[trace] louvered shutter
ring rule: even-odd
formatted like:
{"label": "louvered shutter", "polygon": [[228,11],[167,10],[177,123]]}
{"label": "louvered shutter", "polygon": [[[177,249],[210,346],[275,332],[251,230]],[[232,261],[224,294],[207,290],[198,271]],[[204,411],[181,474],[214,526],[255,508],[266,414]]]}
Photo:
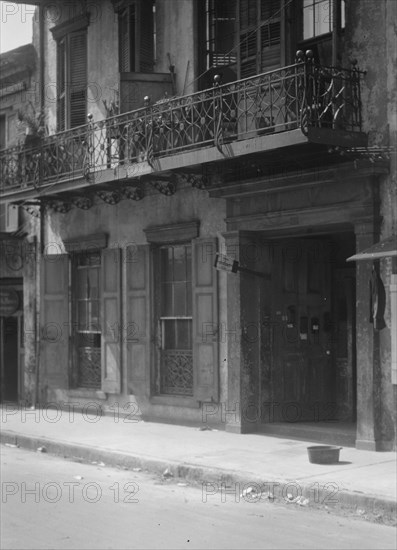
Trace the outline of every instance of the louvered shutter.
{"label": "louvered shutter", "polygon": [[143,394],[146,387],[146,381],[150,371],[150,313],[149,290],[150,283],[149,270],[150,245],[145,245],[127,247],[126,255],[127,273],[127,299],[126,304],[127,324],[125,334],[127,346],[127,374],[128,394]]}
{"label": "louvered shutter", "polygon": [[65,130],[66,126],[66,83],[65,72],[66,68],[65,59],[65,40],[61,40],[58,44],[57,49],[57,126],[59,131]]}
{"label": "louvered shutter", "polygon": [[120,304],[121,270],[120,249],[104,249],[102,252],[101,264],[102,268],[102,302],[101,306],[102,354],[101,360],[102,368],[102,390],[107,393],[120,393],[121,387],[121,340],[122,332],[121,327]]}
{"label": "louvered shutter", "polygon": [[257,54],[258,50],[257,37],[257,32],[256,27],[258,23],[257,14],[257,0],[240,0],[239,7],[240,44],[239,51],[240,49],[240,78],[245,78],[257,74]]}
{"label": "louvered shutter", "polygon": [[216,238],[199,238],[192,241],[193,249],[192,262],[193,306],[193,363],[194,385],[194,396],[198,401],[207,402],[218,402],[219,392],[218,330],[217,273],[213,266],[215,257],[217,243]]}
{"label": "louvered shutter", "polygon": [[240,78],[244,78],[275,69],[281,65],[281,31],[283,16],[281,5],[282,0],[240,0],[239,5],[240,50],[239,61]]}
{"label": "louvered shutter", "polygon": [[42,385],[46,384],[50,387],[63,388],[68,388],[69,370],[69,271],[68,255],[44,255],[41,261],[41,298],[40,321],[40,360]]}
{"label": "louvered shutter", "polygon": [[139,37],[139,72],[146,73],[153,72],[154,64],[154,31],[153,8],[153,2],[150,0],[141,0],[140,5],[140,14],[139,29],[137,29]]}
{"label": "louvered shutter", "polygon": [[281,9],[280,0],[261,0],[261,20],[264,24],[261,26],[260,33],[260,53],[259,72],[265,72],[278,68],[281,64]]}
{"label": "louvered shutter", "polygon": [[81,32],[70,35],[69,46],[69,63],[70,85],[69,95],[70,117],[70,127],[72,128],[86,123],[87,84],[87,39],[86,32]]}
{"label": "louvered shutter", "polygon": [[129,9],[125,9],[119,15],[119,68],[120,72],[129,72],[130,70],[129,49],[129,36],[128,13]]}

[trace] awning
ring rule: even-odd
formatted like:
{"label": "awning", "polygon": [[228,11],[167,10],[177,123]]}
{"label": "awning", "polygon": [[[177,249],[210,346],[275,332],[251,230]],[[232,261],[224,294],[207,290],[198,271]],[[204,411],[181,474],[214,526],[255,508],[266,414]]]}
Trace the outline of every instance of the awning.
{"label": "awning", "polygon": [[385,257],[397,256],[397,236],[394,235],[373,245],[370,247],[346,259],[347,262],[351,261],[364,260],[372,260]]}

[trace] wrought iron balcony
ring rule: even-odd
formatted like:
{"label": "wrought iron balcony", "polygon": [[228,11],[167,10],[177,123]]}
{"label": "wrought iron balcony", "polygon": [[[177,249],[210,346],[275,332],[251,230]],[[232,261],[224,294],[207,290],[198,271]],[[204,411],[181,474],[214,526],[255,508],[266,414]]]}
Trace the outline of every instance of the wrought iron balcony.
{"label": "wrought iron balcony", "polygon": [[[363,145],[360,85],[362,74],[357,68],[349,69],[319,66],[298,52],[297,63],[266,73],[224,85],[215,77],[214,87],[188,96],[165,99],[151,105],[148,97],[143,108],[99,121],[93,121],[91,115],[86,125],[46,137],[34,148],[19,146],[0,152],[2,197],[16,196],[28,188],[38,194],[51,187],[53,193],[68,189],[66,184],[80,180],[80,186],[88,186],[102,177],[102,182],[111,181],[104,176],[111,173],[114,182],[116,170],[123,168],[124,177],[132,178],[140,173],[138,168],[144,165],[152,172],[164,171],[168,158],[176,158],[194,164],[194,155],[187,161],[186,153],[206,152],[205,158],[211,159],[210,150],[227,157],[229,148],[240,146],[232,152],[234,157],[249,140],[265,137],[260,143],[271,144],[271,136],[296,130],[307,141],[338,144]],[[274,147],[280,147],[280,140],[275,142]],[[201,156],[197,163],[204,162]],[[181,166],[180,160],[174,166]]]}

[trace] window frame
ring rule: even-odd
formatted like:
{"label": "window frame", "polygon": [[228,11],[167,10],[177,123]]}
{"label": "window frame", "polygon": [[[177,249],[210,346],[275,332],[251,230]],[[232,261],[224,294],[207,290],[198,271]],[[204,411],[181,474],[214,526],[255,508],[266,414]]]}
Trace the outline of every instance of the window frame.
{"label": "window frame", "polygon": [[[85,124],[87,112],[88,64],[88,47],[87,40],[88,34],[87,29],[90,23],[90,18],[88,13],[82,15],[55,26],[50,29],[56,44],[56,77],[57,93],[56,97],[57,131],[62,131]],[[82,36],[83,38],[83,48],[77,55],[78,59],[84,63],[84,82],[72,83],[71,66],[74,62],[71,58],[71,41]],[[78,124],[73,123],[74,112],[72,103],[76,100],[71,95],[77,91],[79,93],[83,93],[83,101],[80,103],[83,105],[84,115],[78,122]],[[77,109],[81,108],[80,104]]]}
{"label": "window frame", "polygon": [[[305,43],[316,42],[328,39],[332,35],[333,29],[333,16],[334,2],[337,2],[337,24],[338,32],[343,32],[346,25],[346,0],[301,0],[301,4],[299,14],[299,42]],[[304,9],[306,9],[304,5],[305,1],[311,2],[313,6],[328,2],[330,12],[329,31],[317,34],[311,34],[307,37],[305,37],[305,30]],[[313,22],[313,28],[315,24],[315,15],[314,13]]]}
{"label": "window frame", "polygon": [[[76,389],[100,391],[102,387],[102,338],[101,315],[101,303],[102,299],[101,292],[102,265],[101,250],[86,249],[88,250],[75,250],[70,254],[71,276],[71,326],[72,330],[71,335],[71,348],[72,356],[71,375],[72,389]],[[91,268],[97,268],[97,277],[98,283],[96,300],[98,308],[98,324],[96,330],[87,328],[80,330],[79,305],[82,301],[90,301],[82,299],[79,295],[79,272]],[[84,347],[91,348],[99,350],[100,358],[98,367],[99,371],[99,386],[80,385],[80,369],[78,351],[81,338],[87,338],[88,335],[93,336],[99,336],[99,344],[95,346],[93,345],[85,345]],[[79,261],[85,257],[95,255],[99,256],[99,262],[92,265],[79,265]]]}
{"label": "window frame", "polygon": [[[156,60],[156,5],[155,0],[131,0],[128,2],[124,2],[117,8],[118,16],[118,37],[119,69],[119,73],[153,73]],[[151,40],[144,44],[142,29],[148,27],[151,35]],[[143,55],[144,45],[149,48],[146,57]],[[123,49],[124,41],[126,41],[126,57],[124,60],[124,51]],[[143,10],[143,6],[146,6],[146,14]],[[151,2],[151,10],[147,8]],[[150,19],[148,14],[151,12]]]}
{"label": "window frame", "polygon": [[[159,347],[156,362],[156,366],[158,373],[158,383],[155,389],[156,395],[166,397],[178,397],[193,398],[194,389],[193,374],[194,367],[193,362],[193,300],[192,261],[193,247],[191,241],[173,242],[157,246],[155,250],[156,275],[155,282],[155,294],[156,298],[155,303]],[[189,392],[183,393],[182,391],[173,393],[165,391],[163,380],[163,361],[167,354],[173,354],[188,355],[191,357],[192,371],[192,385]],[[164,285],[169,284],[172,288],[172,308],[175,307],[174,296],[174,284],[185,283],[184,302],[184,312],[170,312],[165,310],[164,291]],[[181,280],[175,280],[174,266],[175,248],[184,248],[185,279]],[[190,347],[178,347],[176,344],[178,339],[177,328],[179,321],[188,321],[190,333],[188,340],[190,343]],[[171,279],[165,277],[165,273],[163,252],[172,250],[172,275]],[[167,347],[166,342],[166,325],[170,326],[172,322],[174,326],[175,332],[175,347]],[[190,292],[186,286],[190,283]],[[190,262],[190,270],[187,263]],[[190,272],[190,279],[187,277]],[[169,313],[174,313],[174,315],[169,315]]]}

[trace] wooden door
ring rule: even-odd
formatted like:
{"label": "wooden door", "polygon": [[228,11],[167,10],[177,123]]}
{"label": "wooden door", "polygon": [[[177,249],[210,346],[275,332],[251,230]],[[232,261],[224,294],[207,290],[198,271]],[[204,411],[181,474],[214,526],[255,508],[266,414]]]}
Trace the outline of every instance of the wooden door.
{"label": "wooden door", "polygon": [[276,243],[274,251],[274,265],[272,281],[272,328],[271,389],[274,420],[287,422],[331,420],[335,413],[335,377],[332,364],[331,265],[328,242],[320,240],[297,239]]}

